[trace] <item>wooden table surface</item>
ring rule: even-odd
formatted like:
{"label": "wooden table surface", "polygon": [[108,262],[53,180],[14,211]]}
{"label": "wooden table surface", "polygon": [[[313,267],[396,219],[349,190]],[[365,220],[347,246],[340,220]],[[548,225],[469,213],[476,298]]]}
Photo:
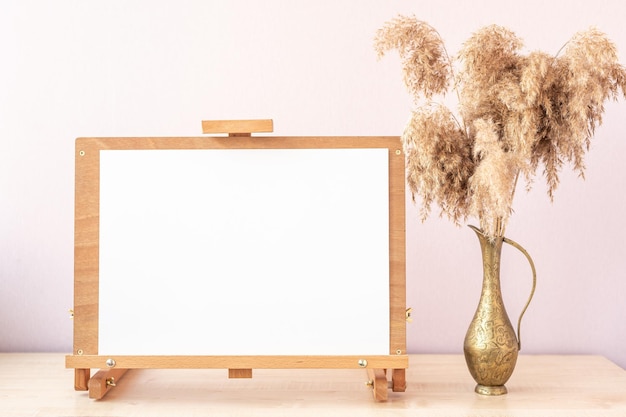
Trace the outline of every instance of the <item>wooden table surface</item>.
{"label": "wooden table surface", "polygon": [[530,416],[553,417],[626,416],[626,371],[601,356],[520,355],[514,375],[507,384],[509,394],[499,397],[483,397],[473,392],[474,385],[461,355],[411,355],[407,378],[408,387],[405,393],[389,392],[388,402],[376,402],[366,384],[367,376],[365,370],[255,370],[253,379],[227,379],[227,370],[130,370],[102,400],[89,400],[87,392],[73,391],[74,370],[64,368],[64,354],[30,353],[0,354],[0,416],[315,416],[425,416],[432,417],[475,416]]}

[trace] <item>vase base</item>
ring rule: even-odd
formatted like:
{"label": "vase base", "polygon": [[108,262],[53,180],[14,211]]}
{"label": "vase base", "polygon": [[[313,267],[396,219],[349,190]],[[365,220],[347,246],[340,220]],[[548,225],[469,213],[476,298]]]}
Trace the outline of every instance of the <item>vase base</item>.
{"label": "vase base", "polygon": [[491,396],[495,396],[507,394],[507,389],[504,385],[496,386],[484,386],[486,385],[477,384],[475,388],[475,392],[482,395]]}

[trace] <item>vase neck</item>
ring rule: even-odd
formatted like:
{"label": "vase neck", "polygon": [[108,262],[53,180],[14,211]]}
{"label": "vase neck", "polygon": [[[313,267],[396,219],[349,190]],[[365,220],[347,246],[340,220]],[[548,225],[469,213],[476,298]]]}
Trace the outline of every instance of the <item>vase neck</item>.
{"label": "vase neck", "polygon": [[490,239],[478,229],[472,229],[475,231],[480,243],[483,267],[483,290],[500,290],[500,270],[501,256],[503,241],[503,237],[497,237]]}

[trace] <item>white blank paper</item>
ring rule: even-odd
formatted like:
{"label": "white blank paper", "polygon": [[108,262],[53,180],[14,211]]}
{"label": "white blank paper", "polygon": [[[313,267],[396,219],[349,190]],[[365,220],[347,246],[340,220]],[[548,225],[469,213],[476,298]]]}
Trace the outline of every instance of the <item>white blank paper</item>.
{"label": "white blank paper", "polygon": [[204,149],[200,150],[102,150],[100,154],[99,355],[320,355],[389,354],[389,172],[388,149]]}

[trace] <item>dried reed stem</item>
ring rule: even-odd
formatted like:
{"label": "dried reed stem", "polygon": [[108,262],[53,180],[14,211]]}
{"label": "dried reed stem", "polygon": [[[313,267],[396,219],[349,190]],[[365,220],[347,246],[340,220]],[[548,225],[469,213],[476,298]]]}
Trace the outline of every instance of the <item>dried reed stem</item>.
{"label": "dried reed stem", "polygon": [[[455,62],[448,53],[441,36],[432,26],[413,17],[397,16],[376,32],[375,48],[379,56],[392,49],[397,49],[402,60],[404,81],[416,104],[416,108],[402,136],[407,166],[407,182],[413,194],[421,196],[423,220],[428,216],[433,202],[440,206],[442,213],[457,224],[471,216],[477,217],[485,234],[492,238],[503,235],[510,216],[519,175],[525,176],[528,190],[532,185],[532,179],[540,167],[548,185],[548,195],[552,199],[559,182],[559,173],[567,162],[583,177],[585,169],[584,158],[596,128],[601,124],[605,100],[618,98],[620,91],[626,98],[626,70],[619,64],[615,45],[601,32],[594,28],[576,34],[553,56],[542,52],[520,53],[522,41],[508,29],[495,25],[480,29],[466,41],[458,55],[459,69],[454,67]],[[442,104],[433,104],[432,97],[446,94],[451,89],[455,91],[458,101],[460,118]]]}

